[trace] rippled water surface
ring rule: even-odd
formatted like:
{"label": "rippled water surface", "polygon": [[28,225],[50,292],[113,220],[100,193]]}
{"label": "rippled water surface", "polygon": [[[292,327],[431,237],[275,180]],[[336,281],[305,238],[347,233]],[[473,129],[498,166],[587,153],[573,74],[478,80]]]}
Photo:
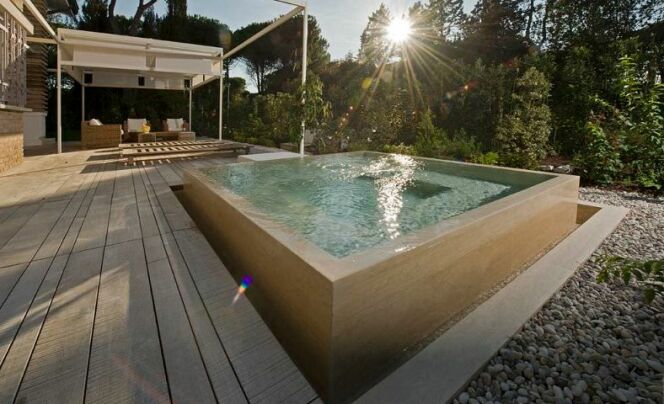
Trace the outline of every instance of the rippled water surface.
{"label": "rippled water surface", "polygon": [[332,155],[315,158],[295,159],[231,165],[205,170],[206,174],[234,193],[245,198],[256,208],[275,221],[286,225],[333,256],[342,257],[454,216],[523,189],[518,186],[485,181],[453,174],[453,166],[440,162],[397,155],[369,154]]}

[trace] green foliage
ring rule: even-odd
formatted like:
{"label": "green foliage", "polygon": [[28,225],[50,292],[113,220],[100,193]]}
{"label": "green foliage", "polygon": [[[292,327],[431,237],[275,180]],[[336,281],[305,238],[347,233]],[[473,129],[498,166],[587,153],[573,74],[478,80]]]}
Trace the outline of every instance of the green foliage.
{"label": "green foliage", "polygon": [[643,291],[643,296],[646,303],[650,304],[657,296],[664,297],[664,260],[656,260],[642,261],[616,256],[605,257],[601,260],[602,268],[597,277],[598,282],[603,283],[610,281],[623,281],[626,285],[632,282]]}
{"label": "green foliage", "polygon": [[525,168],[534,168],[549,152],[548,141],[551,128],[550,122],[551,116],[547,101],[550,88],[550,84],[544,75],[535,68],[530,68],[517,81],[515,91],[511,94],[512,102],[512,110],[504,118],[497,128],[496,139],[500,147],[502,160],[506,165]]}
{"label": "green foliage", "polygon": [[577,163],[583,171],[587,179],[605,185],[617,182],[626,183],[659,190],[664,186],[664,108],[662,102],[664,87],[661,83],[651,84],[630,56],[621,58],[619,65],[621,74],[619,80],[620,92],[619,107],[615,107],[606,101],[596,98],[595,103],[598,111],[587,124],[589,142],[584,154],[577,158]]}
{"label": "green foliage", "polygon": [[383,150],[386,153],[400,154],[407,155],[416,155],[417,153],[414,147],[409,145],[405,145],[401,143],[397,145],[384,145]]}
{"label": "green foliage", "polygon": [[421,156],[430,157],[439,157],[443,152],[444,144],[446,140],[446,135],[443,130],[434,126],[432,119],[432,115],[430,110],[428,110],[423,114],[417,129],[417,140],[414,146],[416,153]]}
{"label": "green foliage", "polygon": [[500,161],[500,156],[497,152],[489,151],[491,152],[477,154],[471,157],[470,162],[478,164],[489,165],[498,165]]}

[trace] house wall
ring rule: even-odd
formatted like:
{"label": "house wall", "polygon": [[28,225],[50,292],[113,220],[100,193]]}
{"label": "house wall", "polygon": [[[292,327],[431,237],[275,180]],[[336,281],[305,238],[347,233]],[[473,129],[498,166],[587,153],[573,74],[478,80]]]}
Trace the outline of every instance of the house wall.
{"label": "house wall", "polygon": [[[24,146],[41,145],[42,141],[46,134],[46,124],[48,95],[47,82],[47,45],[35,43],[30,43],[30,48],[26,51],[27,77],[27,94],[26,107],[33,111],[25,113],[23,118],[24,124]],[[49,38],[49,35],[37,20],[30,12],[25,15],[34,26],[35,30],[33,37]],[[47,14],[46,0],[33,0],[33,3],[43,16]]]}
{"label": "house wall", "polygon": [[0,110],[0,172],[19,165],[23,162],[23,120],[22,113],[18,112],[10,112]]}

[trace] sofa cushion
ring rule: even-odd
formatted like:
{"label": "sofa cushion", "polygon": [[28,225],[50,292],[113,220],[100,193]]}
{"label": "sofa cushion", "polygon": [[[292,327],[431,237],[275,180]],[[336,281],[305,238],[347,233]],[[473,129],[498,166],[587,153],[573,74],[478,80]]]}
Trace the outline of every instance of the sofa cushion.
{"label": "sofa cushion", "polygon": [[144,119],[128,119],[127,122],[127,132],[132,133],[142,133],[143,131],[143,126],[146,122],[146,120]]}
{"label": "sofa cushion", "polygon": [[184,122],[182,118],[177,118],[179,119],[167,119],[167,122],[168,130],[174,132],[178,132],[183,130],[183,126]]}

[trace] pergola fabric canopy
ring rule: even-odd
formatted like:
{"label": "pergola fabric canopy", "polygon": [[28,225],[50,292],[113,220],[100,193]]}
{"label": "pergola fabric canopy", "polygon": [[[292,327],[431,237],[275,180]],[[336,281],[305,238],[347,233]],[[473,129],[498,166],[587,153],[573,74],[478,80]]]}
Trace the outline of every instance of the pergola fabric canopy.
{"label": "pergola fabric canopy", "polygon": [[[39,20],[54,38],[57,45],[56,85],[57,91],[57,152],[62,153],[61,75],[63,70],[82,85],[82,115],[85,120],[85,87],[94,87],[136,88],[170,90],[189,90],[189,118],[191,123],[191,103],[193,90],[212,81],[219,79],[219,139],[222,140],[223,126],[223,60],[231,56],[283,24],[289,19],[299,13],[303,14],[303,55],[302,84],[306,83],[307,71],[308,11],[306,1],[298,0],[274,0],[293,6],[293,9],[235,48],[225,55],[222,48],[137,37],[58,28],[56,35],[45,20]],[[305,122],[302,121],[300,147],[300,153],[304,155],[304,144]],[[35,42],[53,43],[48,40],[32,38]]]}
{"label": "pergola fabric canopy", "polygon": [[182,90],[197,87],[207,80],[217,78],[222,75],[223,48],[214,47],[118,35],[66,29],[58,29],[58,38],[60,46],[62,69],[80,83],[88,87],[110,87]]}
{"label": "pergola fabric canopy", "polygon": [[[212,80],[219,79],[220,86],[219,111],[223,110],[223,49],[214,47],[144,38],[59,28],[57,32],[56,39],[58,45],[57,62],[57,152],[62,153],[61,103],[61,72],[65,72],[82,85],[82,116],[85,121],[85,87],[136,88],[162,90],[182,90],[189,91],[189,124],[192,117],[192,90]],[[219,138],[222,139],[222,117],[219,113]]]}

